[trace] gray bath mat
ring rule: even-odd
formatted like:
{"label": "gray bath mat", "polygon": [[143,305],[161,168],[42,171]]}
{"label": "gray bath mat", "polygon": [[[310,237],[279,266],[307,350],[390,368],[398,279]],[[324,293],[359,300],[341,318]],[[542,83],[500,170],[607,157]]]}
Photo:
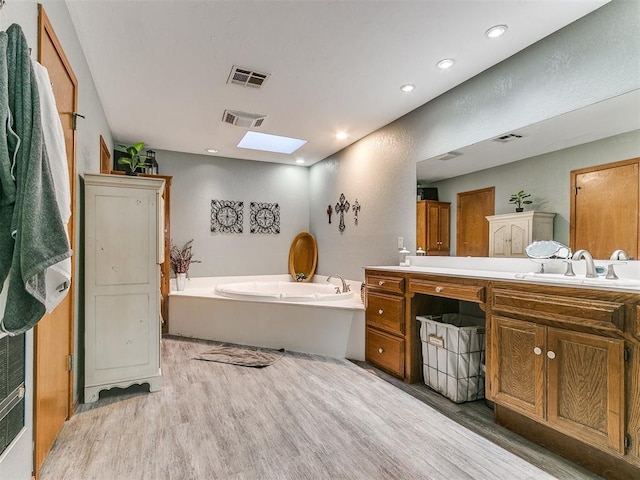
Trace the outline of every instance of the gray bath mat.
{"label": "gray bath mat", "polygon": [[281,358],[285,353],[284,349],[277,350],[251,346],[247,346],[228,343],[212,346],[211,349],[198,355],[195,359],[237,365],[251,367],[265,367],[271,365]]}

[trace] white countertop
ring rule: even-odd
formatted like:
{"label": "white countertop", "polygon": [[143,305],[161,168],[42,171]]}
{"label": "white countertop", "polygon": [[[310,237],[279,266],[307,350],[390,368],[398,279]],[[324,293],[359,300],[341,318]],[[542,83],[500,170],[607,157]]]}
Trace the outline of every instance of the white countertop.
{"label": "white countertop", "polygon": [[458,257],[440,257],[410,256],[410,266],[368,266],[364,268],[385,271],[407,273],[418,273],[490,280],[502,280],[540,284],[553,284],[553,285],[635,293],[640,293],[640,261],[615,262],[606,260],[595,260],[595,265],[605,267],[612,262],[619,280],[610,280],[602,276],[593,279],[585,277],[585,261],[572,261],[576,277],[568,277],[564,275],[565,264],[561,261],[555,260],[545,262],[545,273],[537,273],[540,269],[540,265],[528,259],[518,258]]}

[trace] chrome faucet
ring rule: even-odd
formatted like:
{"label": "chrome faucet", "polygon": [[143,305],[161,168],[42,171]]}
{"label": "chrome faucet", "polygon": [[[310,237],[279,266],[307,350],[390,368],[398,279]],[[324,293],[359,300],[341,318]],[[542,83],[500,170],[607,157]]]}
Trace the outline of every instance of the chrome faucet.
{"label": "chrome faucet", "polygon": [[586,278],[597,278],[596,270],[594,262],[591,254],[587,250],[581,249],[582,250],[577,250],[574,254],[572,258],[574,260],[579,260],[584,257],[586,264]]}
{"label": "chrome faucet", "polygon": [[[617,249],[613,251],[610,257],[610,260],[615,261],[627,261],[631,259],[625,251],[621,249]],[[607,271],[606,278],[607,279],[615,280],[619,278],[616,274],[614,268],[615,262],[608,265]]]}
{"label": "chrome faucet", "polygon": [[340,291],[339,287],[336,287],[336,293],[344,293],[349,292],[350,292],[350,288],[348,284],[341,275],[332,275],[327,278],[327,282],[329,282],[333,277],[340,279],[342,283],[342,292],[340,292]]}
{"label": "chrome faucet", "polygon": [[610,257],[610,260],[623,260],[621,261],[631,260],[631,259],[625,251],[621,249],[616,249],[618,250],[614,250]]}

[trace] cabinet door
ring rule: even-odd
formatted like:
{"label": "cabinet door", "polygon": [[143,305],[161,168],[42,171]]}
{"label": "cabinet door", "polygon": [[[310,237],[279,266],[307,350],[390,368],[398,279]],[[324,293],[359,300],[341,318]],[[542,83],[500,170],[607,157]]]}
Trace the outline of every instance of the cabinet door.
{"label": "cabinet door", "polygon": [[508,240],[510,239],[509,224],[508,222],[492,222],[490,226],[490,250],[489,255],[492,257],[506,257],[510,255],[509,243]]}
{"label": "cabinet door", "polygon": [[444,204],[439,206],[438,211],[438,222],[439,242],[439,246],[438,250],[442,251],[442,253],[448,253],[450,250],[450,204]]}
{"label": "cabinet door", "polygon": [[531,243],[531,233],[530,222],[527,220],[514,220],[509,225],[509,256],[526,256],[525,249],[528,244]]}
{"label": "cabinet door", "polygon": [[544,392],[546,381],[543,357],[545,328],[532,323],[500,317],[493,317],[492,363],[493,379],[491,387],[495,403],[507,406],[534,418],[544,418]]}
{"label": "cabinet door", "polygon": [[547,346],[547,366],[549,379],[548,402],[548,421],[568,434],[589,443],[624,453],[624,342],[620,340],[573,332],[548,327]]}
{"label": "cabinet door", "polygon": [[432,252],[439,250],[439,230],[440,226],[439,213],[439,208],[438,204],[430,203],[427,206],[427,238],[426,253],[437,254]]}
{"label": "cabinet door", "polygon": [[427,248],[427,234],[426,203],[425,201],[417,201],[416,222],[416,247],[424,249],[426,252]]}

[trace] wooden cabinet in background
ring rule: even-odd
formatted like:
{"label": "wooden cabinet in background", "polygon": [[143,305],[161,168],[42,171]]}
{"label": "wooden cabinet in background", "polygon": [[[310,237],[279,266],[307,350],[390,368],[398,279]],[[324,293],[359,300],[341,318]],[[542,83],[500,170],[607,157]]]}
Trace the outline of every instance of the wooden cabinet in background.
{"label": "wooden cabinet in background", "polygon": [[427,255],[441,255],[445,256],[450,254],[450,203],[426,200],[417,202],[416,247],[424,249]]}
{"label": "wooden cabinet in background", "polygon": [[553,220],[555,213],[536,212],[532,211],[509,214],[486,216],[489,223],[489,257],[526,257],[525,247],[534,241],[553,239]]}

